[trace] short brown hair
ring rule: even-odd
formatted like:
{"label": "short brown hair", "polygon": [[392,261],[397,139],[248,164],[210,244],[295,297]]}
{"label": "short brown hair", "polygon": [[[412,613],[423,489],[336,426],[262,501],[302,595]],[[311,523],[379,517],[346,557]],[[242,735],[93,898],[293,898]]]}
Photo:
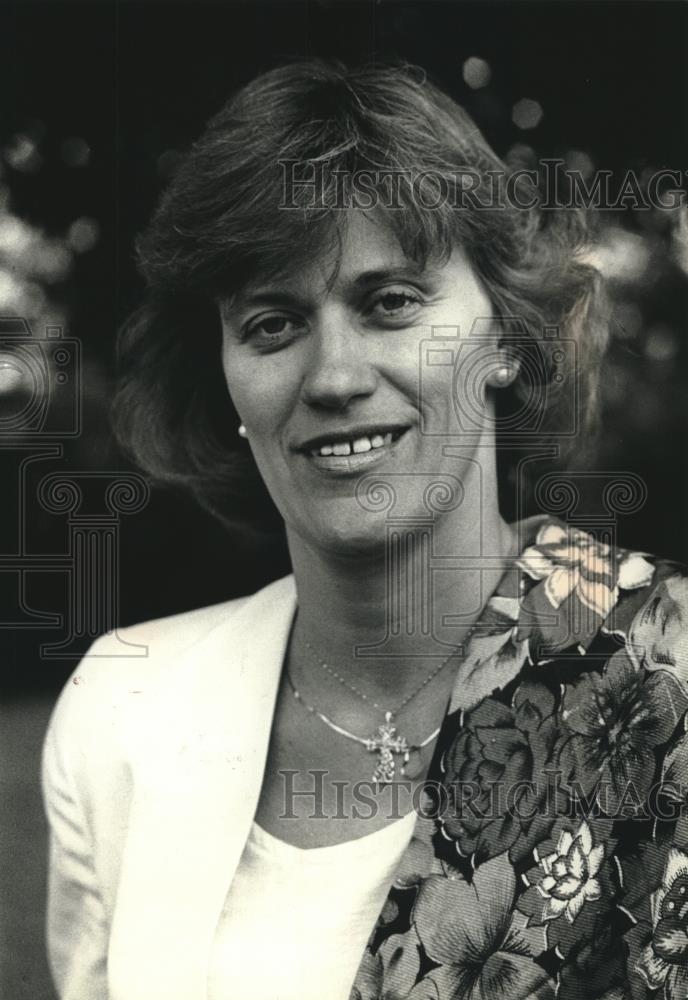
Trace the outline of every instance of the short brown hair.
{"label": "short brown hair", "polygon": [[[372,65],[351,69],[339,62],[311,59],[286,65],[259,76],[238,92],[209,123],[180,166],[137,246],[138,265],[147,285],[145,301],[123,326],[118,341],[120,380],[114,403],[114,426],[120,443],[155,480],[186,486],[204,506],[230,524],[274,525],[275,513],[246,446],[236,436],[237,421],[220,364],[221,327],[216,302],[255,276],[292,271],[340,236],[345,214],[325,201],[312,205],[303,201],[294,212],[281,209],[285,160],[318,165],[321,189],[328,192],[340,179],[357,171],[394,168],[404,176],[426,170],[456,186],[461,169],[502,185],[510,174],[467,114],[418,69],[407,65]],[[586,227],[580,213],[527,210],[511,204],[423,207],[406,181],[398,186],[400,206],[382,210],[406,254],[415,261],[446,257],[459,242],[487,292],[497,315],[520,317],[534,338],[547,325],[578,344],[580,420],[587,441],[596,416],[599,366],[607,335],[597,273],[579,255],[586,242]],[[551,430],[564,416],[555,393],[546,419]]]}

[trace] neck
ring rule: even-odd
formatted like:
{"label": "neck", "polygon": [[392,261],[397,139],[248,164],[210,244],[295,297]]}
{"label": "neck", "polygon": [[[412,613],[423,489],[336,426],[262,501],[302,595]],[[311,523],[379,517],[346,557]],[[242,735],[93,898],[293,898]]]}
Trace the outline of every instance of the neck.
{"label": "neck", "polygon": [[[459,509],[439,516],[432,526],[431,536],[427,527],[399,526],[396,541],[388,537],[368,553],[350,555],[321,549],[287,532],[298,595],[299,608],[294,643],[301,654],[307,639],[316,654],[346,668],[361,668],[369,674],[371,667],[394,667],[397,678],[401,664],[411,672],[443,652],[443,644],[454,646],[462,642],[509,565],[509,557],[515,555],[513,532],[500,516],[496,503],[491,510],[466,495]],[[368,651],[360,647],[376,647]]]}

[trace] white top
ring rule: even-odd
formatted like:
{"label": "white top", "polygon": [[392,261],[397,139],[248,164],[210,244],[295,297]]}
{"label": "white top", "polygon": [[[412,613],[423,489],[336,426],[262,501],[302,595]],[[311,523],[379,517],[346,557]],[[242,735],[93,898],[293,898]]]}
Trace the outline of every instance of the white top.
{"label": "white top", "polygon": [[220,917],[212,951],[208,988],[208,1000],[324,1000],[347,1000],[366,944],[385,901],[396,870],[413,833],[416,815],[413,811],[401,819],[363,837],[340,844],[310,849],[297,848],[268,834],[254,822]]}

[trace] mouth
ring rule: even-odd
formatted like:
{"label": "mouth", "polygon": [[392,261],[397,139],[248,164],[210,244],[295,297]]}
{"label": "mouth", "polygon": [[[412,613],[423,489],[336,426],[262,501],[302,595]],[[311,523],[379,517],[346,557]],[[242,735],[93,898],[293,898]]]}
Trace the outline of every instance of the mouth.
{"label": "mouth", "polygon": [[321,435],[305,442],[297,451],[309,459],[316,467],[333,472],[355,472],[376,463],[391,452],[408,430],[407,426],[378,426],[374,427],[358,428],[351,431]]}
{"label": "mouth", "polygon": [[319,436],[308,441],[298,449],[305,454],[315,457],[321,456],[326,457],[332,456],[343,457],[353,454],[361,454],[388,446],[396,441],[408,429],[404,427],[387,428],[383,426],[367,429],[358,429],[348,432]]}

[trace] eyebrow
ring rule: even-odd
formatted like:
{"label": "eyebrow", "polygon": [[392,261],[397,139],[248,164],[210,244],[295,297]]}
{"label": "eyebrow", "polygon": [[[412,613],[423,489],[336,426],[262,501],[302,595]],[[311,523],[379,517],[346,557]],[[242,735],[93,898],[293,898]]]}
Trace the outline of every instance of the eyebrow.
{"label": "eyebrow", "polygon": [[403,264],[381,268],[363,272],[356,276],[352,283],[354,287],[364,288],[385,281],[399,279],[418,278],[422,277],[431,279],[439,277],[439,271],[419,264],[412,261],[409,261]]}
{"label": "eyebrow", "polygon": [[[384,282],[399,281],[422,277],[431,280],[437,280],[441,274],[438,270],[409,261],[398,265],[391,265],[360,272],[347,282],[347,286],[354,291],[364,291],[371,287]],[[258,285],[248,287],[234,296],[229,308],[233,306],[245,307],[258,302],[268,305],[281,305],[287,303],[296,305],[302,303],[302,297],[287,287],[277,291],[271,286],[262,287]]]}

